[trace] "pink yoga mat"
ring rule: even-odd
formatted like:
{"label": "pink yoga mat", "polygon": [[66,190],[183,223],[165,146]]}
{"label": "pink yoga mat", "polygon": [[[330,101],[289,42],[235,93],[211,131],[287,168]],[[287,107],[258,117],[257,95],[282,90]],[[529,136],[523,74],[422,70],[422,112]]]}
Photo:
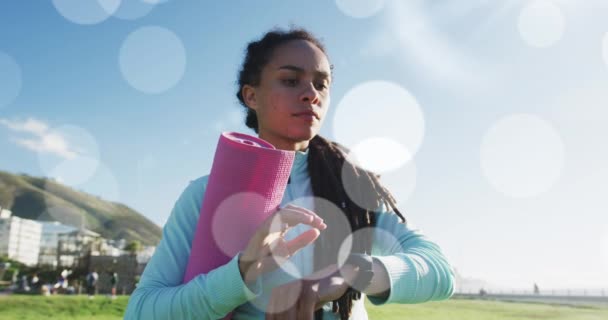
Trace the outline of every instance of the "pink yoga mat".
{"label": "pink yoga mat", "polygon": [[183,282],[188,282],[197,275],[206,273],[226,263],[240,251],[243,251],[259,225],[279,207],[287,184],[295,156],[295,152],[276,149],[273,145],[259,138],[234,132],[224,132],[220,137],[217,147],[192,244],[192,249]]}

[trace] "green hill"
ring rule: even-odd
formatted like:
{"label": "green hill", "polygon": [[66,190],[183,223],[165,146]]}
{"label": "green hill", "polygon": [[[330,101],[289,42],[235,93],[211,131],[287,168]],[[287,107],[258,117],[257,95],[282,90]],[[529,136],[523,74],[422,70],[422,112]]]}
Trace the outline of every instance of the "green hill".
{"label": "green hill", "polygon": [[101,234],[103,238],[114,239],[139,240],[142,244],[151,245],[156,245],[161,238],[161,228],[136,211],[122,204],[104,200],[98,197],[76,190],[52,180],[44,178],[32,177],[24,174],[18,175],[0,171],[0,206],[11,210],[15,216],[34,220],[49,221],[57,221],[66,225],[79,226],[83,223],[86,228]]}

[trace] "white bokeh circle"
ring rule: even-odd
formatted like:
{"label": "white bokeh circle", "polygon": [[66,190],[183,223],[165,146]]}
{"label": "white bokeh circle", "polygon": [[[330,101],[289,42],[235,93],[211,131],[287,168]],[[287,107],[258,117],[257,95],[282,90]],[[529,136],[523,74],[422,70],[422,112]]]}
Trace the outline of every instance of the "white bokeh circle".
{"label": "white bokeh circle", "polygon": [[[386,81],[369,81],[356,86],[346,93],[337,106],[333,121],[333,134],[336,140],[351,150],[368,144],[365,140],[378,141],[377,139],[387,139],[391,143],[381,143],[382,149],[375,148],[374,151],[381,152],[384,157],[405,164],[409,158],[413,157],[419,148],[424,137],[425,125],[424,115],[417,101],[412,94],[397,84]],[[398,148],[392,147],[399,144]]]}
{"label": "white bokeh circle", "polygon": [[485,134],[481,143],[480,158],[482,172],[493,187],[506,195],[517,198],[534,197],[550,189],[558,180],[563,170],[564,164],[564,144],[561,137],[551,124],[538,116],[527,114],[515,114],[504,118],[496,122]]}
{"label": "white bokeh circle", "polygon": [[395,170],[383,173],[381,176],[380,181],[383,185],[391,194],[399,205],[407,202],[414,191],[416,187],[417,177],[417,169],[414,161],[409,161],[408,163]]}
{"label": "white bokeh circle", "polygon": [[367,18],[372,16],[376,14],[383,9],[385,4],[385,0],[335,0],[336,5],[340,11],[344,14],[353,18]]}
{"label": "white bokeh circle", "polygon": [[[226,256],[231,257],[242,251],[246,248],[249,241],[261,223],[260,218],[254,215],[262,213],[262,208],[266,200],[262,195],[254,192],[240,192],[227,197],[218,205],[213,214],[211,224],[211,233],[216,245]],[[255,224],[257,220],[258,225]]]}
{"label": "white bokeh circle", "polygon": [[53,4],[58,12],[65,18],[73,23],[87,25],[97,24],[105,20],[115,13],[121,4],[121,0],[52,0]]}
{"label": "white bokeh circle", "polygon": [[78,186],[86,192],[105,201],[112,202],[121,202],[121,197],[120,186],[115,174],[112,171],[110,167],[103,163],[100,163],[94,175],[85,182]]}
{"label": "white bokeh circle", "polygon": [[602,54],[604,62],[607,68],[608,68],[608,32],[606,32],[603,37],[602,44]]}
{"label": "white bokeh circle", "polygon": [[[408,149],[393,139],[381,137],[372,137],[361,141],[350,150],[347,156],[347,160],[361,168],[376,173],[381,174],[388,171],[396,170],[411,160],[412,157]],[[391,156],[387,156],[384,152],[391,149]]]}
{"label": "white bokeh circle", "polygon": [[[353,249],[353,243],[356,241],[361,241],[364,239],[372,239],[371,251],[364,253],[371,255],[373,250],[375,254],[388,255],[397,252],[402,252],[402,246],[396,237],[389,232],[381,228],[373,227],[366,227],[354,231],[349,237],[345,239],[340,248],[338,257],[340,266],[343,266],[351,253],[363,253]],[[359,291],[362,291],[367,288],[357,288],[354,283],[348,283],[354,288]],[[387,291],[390,287],[389,285],[385,288],[381,288],[380,292]]]}
{"label": "white bokeh circle", "polygon": [[77,156],[75,158],[63,161],[53,168],[48,174],[48,176],[53,178],[60,183],[71,186],[77,186],[86,182],[93,177],[99,165],[99,159],[85,156]]}
{"label": "white bokeh circle", "polygon": [[157,94],[168,90],[175,86],[181,79],[185,71],[186,63],[186,52],[181,40],[176,34],[165,28],[157,26],[146,26],[138,29],[127,36],[120,49],[119,58],[119,64],[121,72],[126,81],[134,88],[142,92],[150,94]]}
{"label": "white bokeh circle", "polygon": [[46,176],[57,180],[58,182],[72,186],[80,185],[85,182],[93,176],[98,168],[100,155],[97,141],[88,131],[80,127],[72,125],[64,125],[52,129],[47,132],[41,137],[40,148],[42,149],[38,154],[39,163],[41,170]]}
{"label": "white bokeh circle", "polygon": [[0,109],[12,103],[18,96],[22,86],[22,74],[20,66],[17,63],[12,57],[5,53],[0,51]]}
{"label": "white bokeh circle", "polygon": [[358,206],[364,209],[374,211],[378,209],[376,204],[371,197],[374,196],[369,191],[361,188],[361,179],[365,179],[364,177],[367,173],[362,169],[355,166],[354,169],[358,171],[358,175],[353,172],[353,166],[349,163],[346,160],[342,168],[341,177],[342,181],[341,182],[348,198]]}
{"label": "white bokeh circle", "polygon": [[522,38],[528,45],[541,48],[550,46],[561,39],[564,32],[565,24],[564,18],[561,9],[553,1],[545,0],[535,0],[526,3],[519,16],[518,23],[518,29]]}
{"label": "white bokeh circle", "polygon": [[56,221],[62,224],[77,227],[82,227],[90,229],[89,225],[84,217],[86,213],[82,209],[72,206],[60,205],[55,201],[49,195],[45,195],[45,210],[38,220],[45,221]]}
{"label": "white bokeh circle", "polygon": [[41,188],[46,192],[42,193],[44,210],[38,218],[38,220],[45,221],[57,221],[63,224],[78,227],[82,226],[87,228],[87,222],[84,218],[84,214],[83,209],[66,202],[61,195],[65,193],[65,187],[62,183],[49,179],[45,179]]}
{"label": "white bokeh circle", "polygon": [[[335,244],[339,245],[344,239],[336,240],[332,237],[345,237],[351,234],[352,229],[348,220],[344,212],[337,206],[328,200],[320,197],[300,197],[289,203],[296,205],[307,203],[313,203],[315,206],[314,212],[322,218],[327,226],[326,230],[321,230],[320,236],[311,245],[313,246],[312,250],[314,256],[314,246],[322,241],[336,241]],[[302,277],[313,280],[321,278],[325,275],[315,266],[313,261],[310,261],[311,265],[300,268],[295,273],[288,269],[282,270],[286,273],[296,278]],[[311,226],[301,224],[292,228],[285,233],[284,240],[289,241],[295,238],[301,234],[311,229]],[[276,255],[272,255],[280,266],[285,260]],[[334,259],[328,259],[337,262],[337,257]],[[303,253],[300,251],[293,256]]]}
{"label": "white bokeh circle", "polygon": [[[286,209],[284,208],[280,208],[278,213],[274,215],[270,225],[270,231],[269,233],[277,235],[277,238],[271,239],[269,245],[271,254],[277,264],[281,265],[290,259],[287,249],[284,245],[301,233],[297,232],[289,232],[291,228],[295,227],[304,228],[306,231],[312,228],[309,226],[293,226],[290,228],[281,218]],[[297,270],[297,273],[293,275],[294,277],[297,275],[301,275],[301,270]],[[278,235],[282,233],[285,235],[282,238]]]}
{"label": "white bokeh circle", "polygon": [[[46,180],[43,188],[46,192],[44,194],[44,205],[46,209],[41,218],[43,220],[52,220],[77,227],[81,226],[88,228],[88,224],[84,216],[85,212],[81,209],[75,206],[70,205],[63,200],[60,195],[58,198],[55,194],[63,194],[65,191],[65,183],[60,180]],[[105,202],[120,202],[120,194],[119,185],[115,176],[109,167],[104,164],[100,164],[94,175],[85,182],[76,186],[67,186],[85,193],[90,197],[90,200],[85,199],[88,204],[96,206],[101,205],[93,203],[98,199]],[[104,208],[111,212],[114,208]]]}

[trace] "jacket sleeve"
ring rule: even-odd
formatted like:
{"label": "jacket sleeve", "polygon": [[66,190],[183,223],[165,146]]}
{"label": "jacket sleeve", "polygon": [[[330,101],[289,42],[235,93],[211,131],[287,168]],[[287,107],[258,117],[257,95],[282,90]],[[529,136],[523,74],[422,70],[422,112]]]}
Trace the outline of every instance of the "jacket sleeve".
{"label": "jacket sleeve", "polygon": [[374,240],[372,248],[372,256],[380,262],[386,269],[390,280],[390,292],[388,298],[383,298],[368,296],[369,300],[375,305],[390,303],[418,303],[436,300],[442,300],[450,298],[454,291],[454,272],[438,245],[431,241],[418,230],[410,228],[407,223],[403,223],[399,217],[393,212],[380,211],[377,215],[377,228],[374,234]]}
{"label": "jacket sleeve", "polygon": [[205,274],[198,275],[186,284],[181,284],[190,255],[192,241],[198,220],[203,195],[206,187],[207,177],[203,177],[191,182],[178,199],[163,229],[162,238],[152,257],[148,263],[143,273],[136,289],[130,297],[124,319],[215,319],[222,318],[238,306],[252,299],[261,292],[261,285],[259,280],[250,290],[242,280],[238,266],[238,254],[227,263]]}

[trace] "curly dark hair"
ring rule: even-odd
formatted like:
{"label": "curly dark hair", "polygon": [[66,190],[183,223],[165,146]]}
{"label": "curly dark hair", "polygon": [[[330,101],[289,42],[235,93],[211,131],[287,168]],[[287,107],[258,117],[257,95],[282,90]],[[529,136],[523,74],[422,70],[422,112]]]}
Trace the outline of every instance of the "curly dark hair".
{"label": "curly dark hair", "polygon": [[[383,205],[388,209],[392,209],[401,219],[404,224],[406,220],[397,208],[395,200],[388,190],[379,182],[379,176],[371,172],[363,170],[349,162],[344,155],[349,151],[339,144],[317,135],[309,142],[308,169],[313,193],[317,199],[327,199],[334,208],[328,208],[328,203],[315,199],[315,212],[323,218],[329,228],[340,222],[330,216],[323,213],[340,208],[350,223],[352,232],[362,228],[376,226],[375,212],[369,208],[379,208]],[[246,125],[258,133],[258,120],[255,111],[245,104],[242,94],[243,85],[260,85],[262,70],[269,62],[275,48],[284,43],[295,40],[305,40],[311,42],[327,55],[324,47],[320,41],[308,31],[300,28],[285,30],[275,29],[267,33],[259,40],[251,42],[247,46],[245,59],[239,72],[237,97],[241,105],[247,109]],[[314,263],[316,271],[337,262],[338,252],[344,239],[350,235],[334,231],[324,232],[315,243],[314,252]],[[342,320],[348,319],[351,314],[353,300],[360,299],[361,293],[351,288],[340,298],[332,302],[332,310],[339,315]],[[370,254],[373,238],[372,233],[362,233],[366,239],[353,239],[353,251]],[[343,174],[349,175],[348,181],[356,181],[356,192],[359,198],[356,204],[347,194],[343,184]],[[323,308],[315,312],[315,320],[323,318]]]}

